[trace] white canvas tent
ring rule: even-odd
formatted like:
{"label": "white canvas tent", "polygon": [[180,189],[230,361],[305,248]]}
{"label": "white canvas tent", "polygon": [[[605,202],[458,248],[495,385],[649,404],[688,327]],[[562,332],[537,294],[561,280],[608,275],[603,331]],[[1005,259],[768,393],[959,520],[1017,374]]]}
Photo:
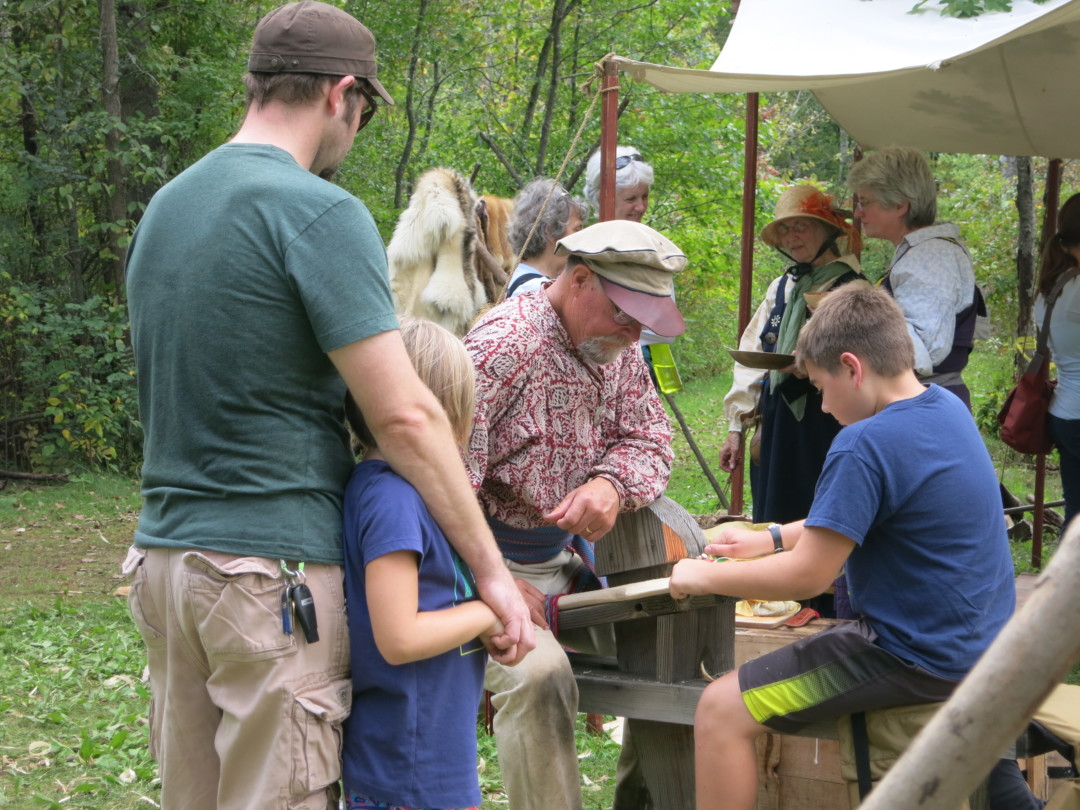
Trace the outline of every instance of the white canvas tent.
{"label": "white canvas tent", "polygon": [[709,71],[676,68],[613,57],[620,71],[663,90],[674,92],[757,92],[811,90],[834,119],[862,146],[871,148],[896,143],[931,151],[1080,158],[1080,0],[1014,0],[1012,12],[989,12],[970,19],[943,18],[934,4],[909,14],[916,0],[742,0],[733,28],[720,56]]}

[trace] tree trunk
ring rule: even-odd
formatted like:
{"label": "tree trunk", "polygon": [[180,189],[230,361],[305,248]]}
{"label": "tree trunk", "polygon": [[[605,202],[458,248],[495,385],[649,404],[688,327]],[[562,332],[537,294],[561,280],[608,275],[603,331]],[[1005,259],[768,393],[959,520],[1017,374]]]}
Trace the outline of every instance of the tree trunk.
{"label": "tree trunk", "polygon": [[545,175],[546,154],[551,130],[552,122],[557,110],[557,98],[561,61],[561,35],[563,22],[571,12],[577,0],[558,0],[554,5],[549,36],[551,51],[550,75],[544,113],[541,123],[540,136],[535,167],[535,176]]}
{"label": "tree trunk", "polygon": [[[1018,293],[1017,336],[1031,335],[1032,313],[1035,291],[1035,263],[1036,225],[1034,195],[1034,184],[1031,158],[1026,156],[1015,157],[1016,175],[1016,204],[1019,222],[1016,263],[1017,263],[1017,287]],[[1018,355],[1017,362],[1022,365],[1022,359]]]}
{"label": "tree trunk", "polygon": [[408,135],[395,171],[395,209],[400,210],[404,207],[407,169],[410,162],[418,128],[414,99],[414,86],[423,38],[430,35],[425,30],[424,23],[430,0],[420,0],[418,10],[417,22],[414,31],[409,62],[405,109],[408,126]]}
{"label": "tree trunk", "polygon": [[423,136],[419,145],[415,152],[415,157],[422,161],[427,151],[431,135],[435,125],[436,100],[443,82],[440,73],[440,64],[437,59],[432,61],[431,76],[432,86],[427,95],[423,121]]}
{"label": "tree trunk", "polygon": [[[547,64],[551,48],[552,40],[550,29],[546,36],[536,63],[536,67],[520,132],[520,140],[523,145],[527,144],[539,99],[540,89],[543,78],[547,71]],[[562,4],[561,0],[557,0],[552,16],[553,22],[557,17],[558,6]]]}
{"label": "tree trunk", "polygon": [[119,295],[124,283],[124,252],[120,244],[127,220],[127,199],[124,172],[120,154],[120,135],[119,128],[122,113],[119,89],[119,67],[115,4],[115,0],[100,0],[100,31],[103,53],[102,103],[111,123],[105,137],[108,223],[108,248],[110,255],[106,260],[105,275],[113,285],[115,294]]}
{"label": "tree trunk", "polygon": [[[47,218],[41,205],[34,194],[27,200],[27,212],[33,236],[33,252],[26,257],[29,278],[45,282],[42,258],[48,230]],[[23,148],[31,161],[37,157],[40,149],[38,116],[28,89],[21,86],[19,98],[20,110],[17,118],[21,132]],[[22,24],[14,24],[11,29],[11,38],[13,49],[16,53],[21,53],[24,47],[28,46],[28,36]],[[32,163],[26,162],[27,174],[33,174]]]}

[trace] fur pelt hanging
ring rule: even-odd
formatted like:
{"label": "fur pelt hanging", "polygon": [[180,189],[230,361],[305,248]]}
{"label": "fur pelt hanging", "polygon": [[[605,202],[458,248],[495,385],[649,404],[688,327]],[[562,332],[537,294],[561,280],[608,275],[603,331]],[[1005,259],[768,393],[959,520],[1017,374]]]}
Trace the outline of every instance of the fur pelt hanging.
{"label": "fur pelt hanging", "polygon": [[391,285],[398,313],[432,320],[458,335],[463,335],[479,311],[487,302],[487,294],[477,274],[475,261],[477,234],[475,209],[477,201],[468,181],[455,170],[440,167],[427,171],[417,181],[407,209],[401,214],[387,250]]}
{"label": "fur pelt hanging", "polygon": [[488,225],[483,229],[486,243],[492,255],[506,274],[510,276],[515,268],[515,255],[510,245],[508,235],[509,224],[513,214],[514,199],[483,194],[480,198],[480,204],[485,210]]}

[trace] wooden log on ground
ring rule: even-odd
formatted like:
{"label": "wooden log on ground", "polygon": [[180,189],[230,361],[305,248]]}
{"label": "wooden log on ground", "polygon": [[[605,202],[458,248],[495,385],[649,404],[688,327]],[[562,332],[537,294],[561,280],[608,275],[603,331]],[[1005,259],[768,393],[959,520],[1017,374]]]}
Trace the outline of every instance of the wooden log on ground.
{"label": "wooden log on ground", "polygon": [[[1044,510],[1043,514],[1045,523],[1050,526],[1054,527],[1060,531],[1064,525],[1064,520],[1062,514],[1050,507],[1057,505],[1064,505],[1064,500],[1048,503],[1044,503]],[[1034,495],[1030,494],[1027,497],[1028,504],[1033,510],[1035,501]]]}
{"label": "wooden log on ground", "polygon": [[0,478],[5,479],[40,481],[53,481],[68,482],[68,475],[65,473],[48,474],[44,473],[30,473],[0,469]]}

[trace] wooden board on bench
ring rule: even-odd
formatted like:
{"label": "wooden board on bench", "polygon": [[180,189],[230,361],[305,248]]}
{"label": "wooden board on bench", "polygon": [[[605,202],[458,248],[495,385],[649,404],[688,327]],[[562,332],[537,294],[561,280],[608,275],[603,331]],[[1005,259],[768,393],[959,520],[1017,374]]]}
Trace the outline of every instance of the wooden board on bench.
{"label": "wooden board on bench", "polygon": [[778,628],[795,615],[801,608],[794,610],[775,616],[743,616],[735,613],[735,624],[736,628],[773,629]]}

